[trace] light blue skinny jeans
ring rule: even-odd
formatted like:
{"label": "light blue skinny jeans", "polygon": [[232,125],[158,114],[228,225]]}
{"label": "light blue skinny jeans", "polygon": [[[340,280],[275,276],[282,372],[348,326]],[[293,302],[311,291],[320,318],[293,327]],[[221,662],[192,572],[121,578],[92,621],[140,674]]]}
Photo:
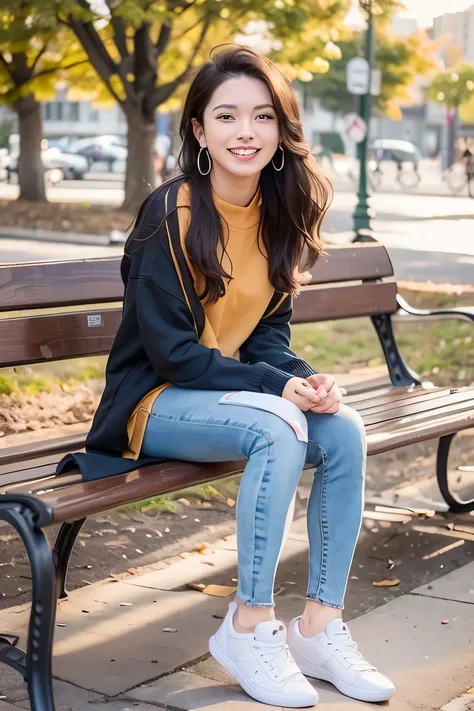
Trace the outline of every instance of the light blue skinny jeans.
{"label": "light blue skinny jeans", "polygon": [[225,392],[181,389],[173,386],[165,390],[156,400],[148,422],[142,449],[143,454],[160,458],[200,462],[215,462],[247,459],[237,500],[238,586],[237,595],[248,606],[274,606],[273,592],[275,576],[284,536],[286,521],[304,465],[316,466],[307,512],[307,524],[309,543],[309,580],[306,597],[331,607],[342,608],[350,568],[362,521],[366,451],[365,433],[361,418],[356,411],[343,404],[336,415],[303,413],[295,406],[298,417],[307,417],[309,444],[298,440],[289,424],[273,413],[245,406],[218,403]]}

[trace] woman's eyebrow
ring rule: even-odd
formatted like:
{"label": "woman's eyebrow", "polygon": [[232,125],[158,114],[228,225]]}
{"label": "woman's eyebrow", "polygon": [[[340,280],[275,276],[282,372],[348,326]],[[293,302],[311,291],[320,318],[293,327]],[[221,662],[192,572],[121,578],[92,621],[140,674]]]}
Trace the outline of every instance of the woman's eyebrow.
{"label": "woman's eyebrow", "polygon": [[[215,107],[214,107],[213,111],[215,111],[219,109],[238,109],[238,106],[234,105],[226,104],[221,104]],[[254,107],[254,110],[260,110],[265,108],[269,108],[273,109],[274,108],[272,104],[261,104],[263,105],[258,105]]]}

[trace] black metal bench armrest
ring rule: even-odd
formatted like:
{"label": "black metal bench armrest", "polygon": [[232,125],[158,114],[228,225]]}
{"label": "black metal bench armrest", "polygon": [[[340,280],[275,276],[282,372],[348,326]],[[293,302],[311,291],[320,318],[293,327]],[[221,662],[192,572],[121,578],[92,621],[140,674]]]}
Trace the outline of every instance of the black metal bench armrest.
{"label": "black metal bench armrest", "polygon": [[398,293],[397,298],[397,302],[400,309],[411,315],[423,317],[426,316],[435,316],[450,317],[470,320],[474,325],[474,307],[466,306],[457,308],[435,309],[431,310],[417,309],[411,306]]}
{"label": "black metal bench armrest", "polygon": [[33,515],[33,521],[38,528],[43,528],[49,525],[53,522],[53,511],[43,502],[35,496],[28,494],[24,494],[11,492],[9,493],[0,495],[0,507],[5,506],[20,506],[29,508]]}

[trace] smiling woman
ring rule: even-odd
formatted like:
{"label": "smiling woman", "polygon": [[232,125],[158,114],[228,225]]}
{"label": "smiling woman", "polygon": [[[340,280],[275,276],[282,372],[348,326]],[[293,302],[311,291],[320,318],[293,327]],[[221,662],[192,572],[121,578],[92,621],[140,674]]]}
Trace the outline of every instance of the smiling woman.
{"label": "smiling woman", "polygon": [[[186,100],[180,129],[183,142],[180,164],[184,174],[161,186],[144,202],[125,249],[121,272],[126,286],[122,321],[109,357],[105,390],[86,443],[87,453],[105,473],[128,472],[166,458],[205,463],[247,460],[239,491],[237,513],[239,583],[236,598],[210,644],[212,654],[256,700],[280,707],[302,707],[316,704],[318,694],[301,672],[330,681],[345,694],[366,701],[386,701],[393,692],[393,685],[362,658],[342,619],[343,601],[351,562],[361,523],[366,449],[363,423],[355,411],[341,403],[342,394],[333,377],[315,371],[289,348],[292,299],[302,283],[300,268],[312,266],[321,252],[319,227],[332,193],[304,138],[297,101],[291,84],[267,58],[242,46],[219,50],[195,77]],[[275,619],[273,589],[276,569],[298,482],[305,463],[317,468],[307,513],[310,554],[309,578],[304,613],[290,624],[289,651],[285,626]]]}

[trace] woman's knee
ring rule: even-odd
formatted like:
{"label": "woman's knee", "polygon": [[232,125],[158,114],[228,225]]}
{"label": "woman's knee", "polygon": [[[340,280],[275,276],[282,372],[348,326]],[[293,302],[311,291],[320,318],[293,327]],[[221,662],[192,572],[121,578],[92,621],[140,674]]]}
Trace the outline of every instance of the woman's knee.
{"label": "woman's knee", "polygon": [[364,423],[359,413],[352,408],[342,403],[339,410],[335,415],[322,415],[315,413],[309,413],[308,418],[309,440],[317,444],[324,450],[340,450],[359,452],[365,455],[366,451],[366,437]]}

